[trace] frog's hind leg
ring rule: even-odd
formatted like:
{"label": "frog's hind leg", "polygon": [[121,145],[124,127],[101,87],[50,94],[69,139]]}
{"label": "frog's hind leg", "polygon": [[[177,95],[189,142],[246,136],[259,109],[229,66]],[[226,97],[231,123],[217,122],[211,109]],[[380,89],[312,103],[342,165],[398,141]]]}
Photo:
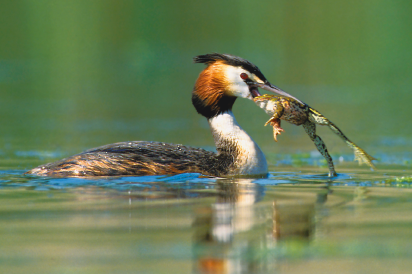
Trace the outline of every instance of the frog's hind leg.
{"label": "frog's hind leg", "polygon": [[309,108],[309,113],[308,117],[311,122],[320,125],[329,125],[330,121],[320,113],[316,110],[310,107]]}
{"label": "frog's hind leg", "polygon": [[333,161],[330,155],[329,154],[326,146],[322,139],[317,135],[316,134],[316,125],[308,120],[303,125],[304,128],[306,132],[314,143],[318,150],[326,160],[328,165],[329,171],[329,177],[333,177],[337,176],[337,174],[334,167]]}
{"label": "frog's hind leg", "polygon": [[313,122],[314,123],[321,125],[326,125],[337,135],[350,147],[354,150],[355,157],[355,161],[359,161],[359,164],[365,163],[369,165],[371,168],[375,168],[375,167],[371,161],[376,159],[368,154],[362,149],[346,137],[340,129],[333,123],[317,111],[311,108],[310,107],[310,111],[309,120]]}

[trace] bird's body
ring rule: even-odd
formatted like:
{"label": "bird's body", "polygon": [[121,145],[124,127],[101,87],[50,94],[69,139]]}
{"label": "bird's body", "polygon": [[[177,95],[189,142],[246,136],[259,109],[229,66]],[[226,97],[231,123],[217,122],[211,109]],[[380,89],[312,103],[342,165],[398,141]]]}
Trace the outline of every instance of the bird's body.
{"label": "bird's body", "polygon": [[262,151],[249,135],[239,126],[231,110],[237,97],[252,99],[261,94],[257,91],[259,87],[282,94],[286,94],[269,83],[257,67],[245,59],[231,55],[214,53],[195,57],[194,62],[199,63],[204,63],[208,66],[201,72],[196,82],[192,95],[192,102],[198,113],[204,116],[208,121],[216,146],[217,153],[195,148],[179,145],[156,142],[144,142],[140,141],[116,143],[92,149],[56,162],[42,165],[27,172],[29,174],[44,176],[64,177],[77,176],[107,176],[175,174],[193,172],[214,176],[266,176],[268,171],[265,157]]}
{"label": "bird's body", "polygon": [[267,172],[266,160],[263,153],[257,145],[243,130],[237,123],[231,112],[214,117],[209,121],[217,148],[217,153],[198,148],[189,147],[184,145],[159,142],[136,141],[111,144],[88,150],[76,155],[51,163],[43,165],[29,171],[30,174],[58,177],[87,176],[112,176],[145,175],[175,174],[184,173],[201,173],[205,175],[216,176],[257,175],[265,176]]}
{"label": "bird's body", "polygon": [[131,142],[122,142],[108,145],[88,150],[79,154],[63,159],[59,161],[43,165],[30,171],[31,174],[62,177],[75,176],[108,176],[141,175],[175,174],[184,172],[205,173],[206,170],[210,170],[214,163],[219,161],[215,153],[201,149],[193,148],[180,145],[157,142],[135,141]]}

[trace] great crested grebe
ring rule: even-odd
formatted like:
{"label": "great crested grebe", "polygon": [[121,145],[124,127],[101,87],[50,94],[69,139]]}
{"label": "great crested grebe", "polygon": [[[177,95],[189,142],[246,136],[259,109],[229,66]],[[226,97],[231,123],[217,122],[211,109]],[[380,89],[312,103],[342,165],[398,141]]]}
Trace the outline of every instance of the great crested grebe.
{"label": "great crested grebe", "polygon": [[232,112],[232,107],[237,97],[252,99],[260,95],[258,87],[292,98],[297,99],[272,85],[268,82],[257,66],[242,58],[227,54],[212,53],[195,57],[194,62],[208,65],[200,74],[196,82],[192,95],[192,102],[198,113],[207,118],[216,145],[217,153],[198,148],[193,148],[181,145],[156,142],[137,141],[116,143],[94,148],[56,162],[45,164],[30,170],[25,174],[59,177],[86,176],[156,175],[186,173],[200,173],[213,176],[266,176],[268,171],[265,156],[259,147],[252,139],[238,124]]}

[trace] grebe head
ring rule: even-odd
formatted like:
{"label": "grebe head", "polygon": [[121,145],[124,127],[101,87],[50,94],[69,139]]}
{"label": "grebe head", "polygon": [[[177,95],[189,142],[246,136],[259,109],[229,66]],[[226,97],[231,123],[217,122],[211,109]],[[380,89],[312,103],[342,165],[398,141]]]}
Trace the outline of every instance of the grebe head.
{"label": "grebe head", "polygon": [[207,118],[211,118],[217,115],[230,110],[237,97],[252,99],[261,95],[258,90],[258,87],[281,95],[299,100],[290,95],[269,83],[258,67],[245,59],[235,56],[227,54],[212,53],[212,54],[199,55],[194,58],[194,63],[205,63],[207,66],[200,74],[196,82],[193,92],[192,101],[197,111]]}

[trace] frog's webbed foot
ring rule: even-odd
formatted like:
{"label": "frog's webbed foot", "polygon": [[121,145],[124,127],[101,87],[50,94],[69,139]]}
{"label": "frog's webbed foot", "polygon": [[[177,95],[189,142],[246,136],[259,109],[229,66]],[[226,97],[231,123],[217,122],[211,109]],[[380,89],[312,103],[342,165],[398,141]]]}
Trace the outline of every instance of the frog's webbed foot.
{"label": "frog's webbed foot", "polygon": [[346,144],[354,150],[355,157],[355,161],[358,161],[360,165],[361,164],[364,163],[368,165],[373,169],[375,168],[375,167],[371,161],[376,159],[368,154],[362,149],[346,137],[343,133],[336,125],[329,121],[328,125],[330,129],[342,139],[344,140]]}
{"label": "frog's webbed foot", "polygon": [[280,135],[282,131],[285,131],[280,127],[273,127],[273,133],[274,139],[277,143],[277,135]]}
{"label": "frog's webbed foot", "polygon": [[329,170],[328,178],[329,177],[336,177],[337,175],[336,171],[333,169],[334,170]]}
{"label": "frog's webbed foot", "polygon": [[273,133],[274,139],[277,143],[277,135],[280,135],[284,130],[281,128],[280,123],[280,119],[275,117],[271,117],[265,124],[266,127],[269,123],[273,128]]}
{"label": "frog's webbed foot", "polygon": [[378,160],[377,159],[371,156],[364,151],[364,150],[357,146],[352,143],[354,145],[353,150],[354,148],[355,160],[356,161],[360,162],[358,163],[360,164],[364,163],[368,165],[373,169],[375,168],[374,164],[370,161],[374,160]]}

